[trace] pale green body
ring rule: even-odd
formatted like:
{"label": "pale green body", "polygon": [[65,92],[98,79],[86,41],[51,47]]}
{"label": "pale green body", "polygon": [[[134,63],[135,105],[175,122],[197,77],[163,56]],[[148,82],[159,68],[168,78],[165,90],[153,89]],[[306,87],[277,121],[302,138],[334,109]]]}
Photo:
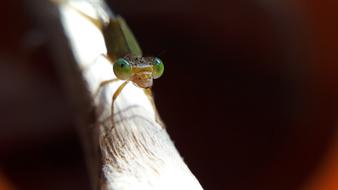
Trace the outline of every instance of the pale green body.
{"label": "pale green body", "polygon": [[108,57],[113,61],[117,59],[118,58],[124,57],[127,55],[138,57],[142,57],[142,51],[139,45],[130,29],[123,18],[119,16],[115,17],[117,18],[111,20],[106,26],[102,28],[102,32],[106,43]]}

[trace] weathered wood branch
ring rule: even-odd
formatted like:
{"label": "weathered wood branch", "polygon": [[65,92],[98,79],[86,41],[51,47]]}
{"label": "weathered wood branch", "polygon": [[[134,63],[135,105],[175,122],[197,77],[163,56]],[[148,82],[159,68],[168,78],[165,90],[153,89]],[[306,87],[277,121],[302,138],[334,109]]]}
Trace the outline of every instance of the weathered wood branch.
{"label": "weathered wood branch", "polygon": [[111,83],[105,86],[96,94],[101,82],[107,80],[115,78],[112,68],[112,64],[101,55],[107,53],[103,37],[99,29],[66,3],[70,3],[87,14],[97,18],[97,11],[103,11],[98,0],[95,5],[84,1],[76,1],[68,2],[64,1],[62,4],[49,6],[51,10],[44,10],[47,12],[57,8],[64,32],[57,26],[47,26],[50,21],[46,18],[43,22],[51,35],[51,42],[55,55],[55,59],[66,89],[75,111],[80,134],[83,138],[94,185],[98,189],[131,190],[154,189],[158,190],[173,189],[196,190],[203,189],[190,171],[179,154],[162,123],[158,121],[157,112],[153,106],[151,101],[142,89],[129,83],[115,101],[113,114],[111,107],[113,93],[123,81]]}

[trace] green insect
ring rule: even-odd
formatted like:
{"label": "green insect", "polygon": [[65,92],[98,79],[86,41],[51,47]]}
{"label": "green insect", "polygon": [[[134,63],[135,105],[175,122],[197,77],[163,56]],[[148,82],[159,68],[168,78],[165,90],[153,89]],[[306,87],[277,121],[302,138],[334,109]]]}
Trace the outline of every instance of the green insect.
{"label": "green insect", "polygon": [[102,32],[107,50],[107,54],[102,56],[107,58],[113,65],[113,71],[117,78],[117,79],[108,80],[101,83],[99,89],[105,85],[118,80],[124,80],[125,82],[121,84],[114,94],[113,96],[112,107],[115,100],[126,85],[130,82],[134,83],[138,87],[144,88],[147,95],[152,96],[151,89],[154,79],[160,78],[164,71],[164,64],[159,58],[153,57],[143,57],[142,51],[139,45],[130,29],[123,18],[119,16],[113,17],[110,12],[109,21],[105,22],[99,18],[94,18],[86,14],[80,10],[74,7],[71,7],[87,19],[102,31]]}
{"label": "green insect", "polygon": [[[106,43],[107,49],[107,58],[113,63],[113,70],[117,78],[121,80],[125,80],[125,84],[126,84],[130,81],[141,88],[150,89],[153,84],[153,79],[159,78],[163,73],[164,69],[164,65],[162,61],[158,58],[154,57],[143,57],[142,52],[133,34],[122,17],[118,17],[114,19],[111,19],[109,23],[103,28],[102,32]],[[119,88],[114,95],[115,99],[122,89],[126,85],[121,84],[121,89]]]}

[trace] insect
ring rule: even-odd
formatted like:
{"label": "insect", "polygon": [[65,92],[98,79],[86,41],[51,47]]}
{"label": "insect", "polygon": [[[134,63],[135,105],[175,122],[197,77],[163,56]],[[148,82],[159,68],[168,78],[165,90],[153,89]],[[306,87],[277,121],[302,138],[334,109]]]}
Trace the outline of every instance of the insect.
{"label": "insect", "polygon": [[154,79],[161,77],[164,71],[164,65],[161,59],[154,57],[143,57],[142,51],[136,39],[124,19],[120,16],[113,17],[111,13],[108,11],[109,18],[107,22],[100,18],[93,18],[75,7],[71,7],[101,30],[107,50],[107,54],[102,54],[106,59],[113,64],[113,71],[117,78],[101,82],[98,90],[107,84],[115,81],[122,80],[124,81],[115,92],[112,99],[112,109],[115,101],[125,86],[130,82],[141,88],[143,88],[148,96],[152,96],[151,89]]}

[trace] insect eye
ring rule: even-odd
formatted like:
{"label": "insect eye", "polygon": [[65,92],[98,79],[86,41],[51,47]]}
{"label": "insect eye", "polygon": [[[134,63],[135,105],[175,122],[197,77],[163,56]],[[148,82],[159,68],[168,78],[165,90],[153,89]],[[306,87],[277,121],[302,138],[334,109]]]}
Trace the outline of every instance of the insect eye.
{"label": "insect eye", "polygon": [[163,60],[161,60],[158,58],[154,58],[153,63],[153,74],[152,74],[154,79],[158,79],[157,78],[161,77],[164,71],[164,65],[162,61]]}
{"label": "insect eye", "polygon": [[117,59],[113,66],[113,69],[114,73],[118,79],[122,80],[126,80],[129,79],[132,73],[132,67],[130,63],[125,59],[121,58]]}

